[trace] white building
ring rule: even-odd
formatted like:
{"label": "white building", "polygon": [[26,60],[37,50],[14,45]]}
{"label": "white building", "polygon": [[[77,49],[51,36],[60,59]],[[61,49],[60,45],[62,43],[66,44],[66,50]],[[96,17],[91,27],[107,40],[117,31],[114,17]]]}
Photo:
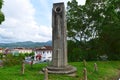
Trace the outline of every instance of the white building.
{"label": "white building", "polygon": [[3,49],[1,47],[0,49],[0,53],[3,53]]}
{"label": "white building", "polygon": [[16,52],[24,54],[27,53],[29,54],[33,52],[34,51],[30,48],[14,48],[12,51],[13,53]]}
{"label": "white building", "polygon": [[52,47],[50,46],[43,46],[45,47],[37,48],[36,48],[34,52],[35,52],[35,55],[34,60],[44,62],[53,60],[52,59]]}

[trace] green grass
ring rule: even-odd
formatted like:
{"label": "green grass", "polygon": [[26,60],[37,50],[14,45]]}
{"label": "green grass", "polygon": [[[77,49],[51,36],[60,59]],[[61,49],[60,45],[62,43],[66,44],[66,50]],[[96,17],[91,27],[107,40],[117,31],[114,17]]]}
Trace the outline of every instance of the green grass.
{"label": "green grass", "polygon": [[[31,65],[25,65],[25,73],[23,76],[20,72],[21,70],[21,66],[17,65],[17,66],[6,67],[8,66],[1,68],[0,69],[0,80],[44,80],[44,74],[40,73],[40,72],[42,69],[43,68],[48,65],[44,63],[42,64],[34,64],[32,69],[30,66]],[[109,61],[99,62],[100,61],[96,62],[98,66],[98,72],[94,72],[94,68],[93,67],[95,62],[87,62],[86,68],[88,72],[87,71],[88,75],[88,80],[112,80],[113,77],[117,76],[120,71],[119,72],[120,68],[120,61]],[[72,65],[76,67],[77,69],[76,76],[74,77],[72,77],[65,75],[49,74],[49,80],[82,80],[83,76],[83,70],[84,66],[82,62],[73,62],[69,64]]]}

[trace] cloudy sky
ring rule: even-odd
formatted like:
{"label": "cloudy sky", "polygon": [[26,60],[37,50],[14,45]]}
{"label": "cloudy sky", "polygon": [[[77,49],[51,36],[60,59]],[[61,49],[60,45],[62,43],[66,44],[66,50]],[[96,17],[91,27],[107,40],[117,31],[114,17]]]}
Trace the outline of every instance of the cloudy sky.
{"label": "cloudy sky", "polygon": [[[64,2],[66,7],[68,1],[71,1],[69,0],[4,0],[4,4],[2,10],[5,16],[5,20],[0,27],[0,43],[4,43],[19,42],[27,41],[40,42],[45,42],[51,40],[52,38],[51,18],[52,8],[53,3],[62,2]],[[85,0],[78,0],[79,4],[82,4],[82,6],[85,2]]]}

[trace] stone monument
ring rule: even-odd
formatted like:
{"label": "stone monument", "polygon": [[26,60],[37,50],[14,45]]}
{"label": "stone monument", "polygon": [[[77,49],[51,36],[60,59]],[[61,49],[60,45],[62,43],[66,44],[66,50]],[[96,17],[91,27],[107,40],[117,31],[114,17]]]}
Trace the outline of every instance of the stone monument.
{"label": "stone monument", "polygon": [[61,74],[70,74],[76,72],[76,68],[69,65],[68,66],[67,59],[67,44],[66,29],[67,31],[66,27],[67,28],[66,24],[66,20],[65,11],[64,3],[55,3],[53,4],[52,15],[52,48],[53,46],[52,60],[51,64],[47,67],[48,71],[48,73]]}

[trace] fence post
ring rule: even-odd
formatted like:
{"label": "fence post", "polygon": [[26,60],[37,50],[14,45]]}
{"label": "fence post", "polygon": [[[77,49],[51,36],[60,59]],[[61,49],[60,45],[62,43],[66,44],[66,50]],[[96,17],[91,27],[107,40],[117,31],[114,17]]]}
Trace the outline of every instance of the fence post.
{"label": "fence post", "polygon": [[33,67],[33,60],[32,59],[30,64],[32,69]]}
{"label": "fence post", "polygon": [[85,67],[83,71],[84,80],[87,80],[87,69]]}
{"label": "fence post", "polygon": [[83,63],[84,67],[86,67],[86,60],[84,58]]}
{"label": "fence post", "polygon": [[94,71],[97,72],[98,71],[98,67],[96,63],[94,63]]}
{"label": "fence post", "polygon": [[48,80],[48,70],[49,69],[45,68],[44,73],[44,80]]}
{"label": "fence post", "polygon": [[23,59],[22,64],[22,69],[21,70],[22,74],[24,74],[25,68],[25,64]]}

